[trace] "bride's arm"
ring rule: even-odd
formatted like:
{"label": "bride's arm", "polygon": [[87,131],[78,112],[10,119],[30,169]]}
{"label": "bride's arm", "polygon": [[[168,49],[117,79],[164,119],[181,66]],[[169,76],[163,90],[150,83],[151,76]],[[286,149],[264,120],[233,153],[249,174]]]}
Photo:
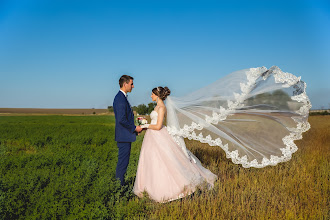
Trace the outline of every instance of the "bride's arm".
{"label": "bride's arm", "polygon": [[148,129],[159,130],[162,128],[164,118],[166,109],[164,108],[166,107],[159,107],[158,112],[158,116],[157,123],[156,125],[150,124],[148,127]]}

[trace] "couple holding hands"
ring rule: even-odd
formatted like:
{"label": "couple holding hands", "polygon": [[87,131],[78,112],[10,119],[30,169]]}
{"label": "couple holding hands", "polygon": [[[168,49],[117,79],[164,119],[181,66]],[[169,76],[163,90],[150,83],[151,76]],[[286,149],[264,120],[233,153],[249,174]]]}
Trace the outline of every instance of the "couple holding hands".
{"label": "couple holding hands", "polygon": [[115,135],[115,140],[119,149],[118,156],[118,161],[116,169],[116,178],[120,179],[122,185],[124,185],[124,176],[126,172],[129,161],[131,147],[131,143],[135,141],[137,133],[140,133],[143,129],[147,130],[145,134],[140,154],[136,177],[133,191],[137,196],[142,197],[144,191],[147,192],[150,198],[158,202],[166,202],[181,198],[194,192],[197,186],[206,181],[211,187],[217,178],[212,172],[202,167],[200,163],[193,162],[187,158],[181,148],[170,135],[163,123],[167,110],[164,102],[168,95],[170,95],[170,90],[166,87],[158,87],[153,89],[150,98],[158,104],[150,114],[151,123],[135,127],[133,111],[127,99],[127,93],[131,92],[134,87],[133,81],[133,77],[124,74],[119,80],[120,90],[114,98],[113,107],[116,120]]}

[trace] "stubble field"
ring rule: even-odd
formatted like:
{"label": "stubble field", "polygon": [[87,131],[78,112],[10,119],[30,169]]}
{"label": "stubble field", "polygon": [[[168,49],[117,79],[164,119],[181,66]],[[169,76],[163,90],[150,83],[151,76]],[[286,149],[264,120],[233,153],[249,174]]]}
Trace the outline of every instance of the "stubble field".
{"label": "stubble field", "polygon": [[56,116],[0,116],[0,219],[130,219],[134,218],[149,219],[306,219],[329,219],[329,202],[330,116],[313,116],[309,118],[311,129],[303,135],[303,139],[295,142],[299,149],[290,161],[276,166],[259,169],[252,168],[246,169],[234,164],[226,158],[222,149],[193,141],[187,141],[187,146],[201,161],[209,169],[219,177],[213,189],[208,191],[202,187],[191,196],[165,204],[155,203],[147,198],[139,199],[131,192],[134,182],[143,135],[139,136],[133,144],[126,180],[128,184],[125,188],[121,188],[119,182],[115,180],[115,170],[118,152],[114,138],[114,116]]}

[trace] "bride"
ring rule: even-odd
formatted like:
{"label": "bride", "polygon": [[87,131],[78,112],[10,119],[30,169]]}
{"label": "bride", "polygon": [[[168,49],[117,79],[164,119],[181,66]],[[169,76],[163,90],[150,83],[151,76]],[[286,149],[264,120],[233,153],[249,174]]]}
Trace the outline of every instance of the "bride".
{"label": "bride", "polygon": [[133,190],[137,196],[142,197],[145,190],[151,198],[158,202],[165,202],[181,198],[194,192],[197,186],[206,181],[211,187],[217,178],[217,176],[203,167],[196,157],[194,157],[194,163],[187,157],[179,146],[170,135],[163,124],[164,118],[167,111],[163,101],[170,95],[170,90],[166,87],[157,87],[152,90],[151,99],[157,102],[155,109],[150,113],[151,124],[142,125],[141,127],[147,129],[142,145],[137,171],[136,178]]}
{"label": "bride", "polygon": [[[268,69],[264,67],[252,68],[236,71],[203,88],[182,97],[166,97],[171,93],[168,88],[158,87],[152,90],[151,100],[157,101],[157,105],[150,115],[152,124],[143,126],[147,129],[143,142],[133,192],[140,197],[145,190],[151,198],[159,202],[164,202],[181,198],[193,192],[199,184],[206,182],[212,187],[217,176],[202,166],[200,162],[186,147],[184,140],[186,138],[222,148],[229,159],[236,164],[240,164],[245,168],[262,168],[269,165],[274,166],[281,162],[288,161],[298,149],[294,141],[302,138],[302,133],[309,130],[308,116],[311,104],[306,93],[306,83],[296,76],[290,73],[284,72],[275,65]],[[162,125],[166,114],[167,127]],[[166,107],[163,103],[166,98]]]}

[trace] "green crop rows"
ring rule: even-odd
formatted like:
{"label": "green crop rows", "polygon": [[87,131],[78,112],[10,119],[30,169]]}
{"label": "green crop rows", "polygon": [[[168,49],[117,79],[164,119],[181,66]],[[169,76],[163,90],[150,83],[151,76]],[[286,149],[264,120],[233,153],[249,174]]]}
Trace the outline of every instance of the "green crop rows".
{"label": "green crop rows", "polygon": [[0,171],[0,219],[73,219],[96,218],[100,219],[123,218],[143,214],[144,202],[135,198],[131,191],[134,180],[139,152],[141,146],[142,136],[133,144],[130,163],[126,178],[129,185],[125,188],[121,188],[119,183],[115,179],[115,172],[118,151],[114,137],[114,126],[115,120],[113,116],[11,116],[7,117],[0,117],[0,160],[1,164]]}

